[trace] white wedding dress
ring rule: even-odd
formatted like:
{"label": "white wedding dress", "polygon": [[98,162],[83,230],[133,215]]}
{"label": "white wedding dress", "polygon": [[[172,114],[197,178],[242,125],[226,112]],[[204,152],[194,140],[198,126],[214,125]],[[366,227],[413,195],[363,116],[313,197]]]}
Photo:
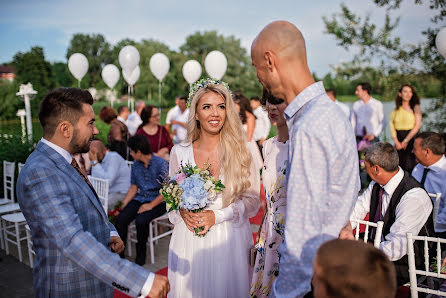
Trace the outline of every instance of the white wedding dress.
{"label": "white wedding dress", "polygon": [[[224,209],[221,192],[217,197],[206,209],[214,210],[216,223],[204,237],[198,237],[188,230],[178,211],[170,211],[169,216],[170,221],[175,225],[169,246],[168,263],[168,277],[170,285],[169,297],[217,298],[222,297],[249,297],[251,277],[249,262],[249,250],[253,242],[251,227],[248,219],[256,214],[260,203],[259,199],[260,181],[259,173],[252,163],[250,180],[251,184],[249,190],[238,196],[235,202]],[[169,175],[175,175],[178,171],[179,165],[188,163],[195,165],[192,144],[179,144],[174,146],[171,152]],[[224,185],[224,176],[222,179]]]}

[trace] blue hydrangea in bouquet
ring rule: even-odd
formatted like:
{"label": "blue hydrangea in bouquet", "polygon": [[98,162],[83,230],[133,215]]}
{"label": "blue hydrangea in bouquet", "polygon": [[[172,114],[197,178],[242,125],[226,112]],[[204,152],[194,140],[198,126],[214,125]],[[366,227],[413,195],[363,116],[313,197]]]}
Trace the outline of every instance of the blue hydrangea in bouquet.
{"label": "blue hydrangea in bouquet", "polygon": [[[217,193],[220,193],[225,187],[222,182],[211,175],[209,170],[210,166],[209,164],[205,164],[205,169],[203,170],[190,164],[181,165],[181,163],[179,172],[175,175],[164,182],[160,192],[163,196],[169,212],[181,208],[191,212],[197,213],[202,211],[208,204],[216,198]],[[205,229],[204,227],[194,228],[194,235],[199,236],[205,236],[197,234]]]}

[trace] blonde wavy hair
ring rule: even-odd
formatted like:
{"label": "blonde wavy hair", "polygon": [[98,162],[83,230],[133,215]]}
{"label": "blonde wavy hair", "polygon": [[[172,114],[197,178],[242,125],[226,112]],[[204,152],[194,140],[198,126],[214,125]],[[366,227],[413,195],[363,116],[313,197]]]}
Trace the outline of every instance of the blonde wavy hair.
{"label": "blonde wavy hair", "polygon": [[187,141],[192,144],[195,141],[200,138],[201,133],[201,129],[195,118],[196,110],[199,101],[207,92],[213,92],[222,97],[226,105],[226,116],[224,124],[220,132],[220,163],[224,177],[225,188],[223,192],[223,204],[225,208],[236,200],[237,195],[247,190],[251,185],[249,180],[250,174],[250,167],[252,162],[252,157],[247,147],[247,138],[230,93],[224,86],[217,84],[210,84],[203,88],[199,89],[191,100],[190,113],[187,124]]}

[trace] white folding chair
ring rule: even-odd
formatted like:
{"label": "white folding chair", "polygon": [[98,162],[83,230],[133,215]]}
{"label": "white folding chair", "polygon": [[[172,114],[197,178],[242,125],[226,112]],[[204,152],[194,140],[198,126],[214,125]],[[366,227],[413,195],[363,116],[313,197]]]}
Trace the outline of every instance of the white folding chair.
{"label": "white folding chair", "polygon": [[2,205],[14,203],[14,190],[15,192],[14,186],[15,164],[15,162],[13,162],[3,161],[3,177],[4,197],[0,199],[0,205]]}
{"label": "white folding chair", "polygon": [[367,243],[369,231],[369,227],[373,227],[376,228],[374,243],[375,248],[379,248],[381,240],[383,225],[383,221],[379,221],[376,223],[360,220],[352,220],[352,222],[357,223],[355,235],[355,239],[357,240],[359,239],[359,235],[360,225],[364,225],[366,226],[364,234],[364,242]]}
{"label": "white folding chair", "polygon": [[130,170],[133,164],[133,161],[130,161],[126,160],[127,165],[129,168]]}
{"label": "white folding chair", "polygon": [[1,205],[0,208],[0,248],[3,249],[5,248],[4,237],[4,230],[1,218],[1,216],[7,214],[15,212],[20,211],[20,207],[18,203],[12,203],[10,204]]}
{"label": "white folding chair", "polygon": [[[173,225],[169,222],[168,217],[168,213],[165,214],[152,220],[149,225],[149,236],[147,242],[149,246],[151,259],[151,263],[154,264],[155,260],[154,251],[154,243],[157,244],[159,239],[167,236],[172,234],[173,230]],[[137,242],[136,235],[136,227],[134,221],[132,221],[129,226],[127,239],[128,255],[132,256],[131,244]],[[169,229],[168,231],[158,235],[158,227],[160,226],[168,227]]]}
{"label": "white folding chair", "polygon": [[[446,239],[423,236],[415,236],[411,233],[407,233],[406,236],[407,237],[409,272],[410,281],[411,297],[416,298],[418,297],[418,292],[422,293],[433,294],[441,296],[446,296],[446,292],[432,289],[425,286],[418,286],[419,281],[428,278],[428,283],[429,287],[433,286],[433,282],[429,282],[429,279],[433,277],[442,279],[446,280],[446,274],[441,273],[442,258],[441,253],[441,244],[446,243]],[[415,264],[414,241],[424,241],[424,270],[418,270]],[[436,273],[430,269],[428,242],[436,242],[436,262],[437,268]],[[422,279],[417,279],[417,275],[421,275]]]}
{"label": "white folding chair", "polygon": [[[20,229],[26,225],[26,221],[23,213],[19,212],[18,213],[14,213],[3,215],[1,217],[1,223],[3,227],[6,254],[9,254],[9,242],[17,246],[19,258],[19,261],[22,262],[22,258],[21,241],[27,239],[26,232],[24,233],[23,229]],[[12,238],[8,237],[11,236]]]}
{"label": "white folding chair", "polygon": [[27,243],[29,259],[30,267],[33,268],[34,259],[33,255],[35,255],[35,251],[33,249],[33,245],[32,243],[31,232],[29,227],[26,223],[25,228],[27,240]]}
{"label": "white folding chair", "polygon": [[433,221],[435,227],[437,216],[439,211],[439,207],[442,194],[440,193],[428,193],[429,197],[431,197],[433,201],[434,205],[433,214]]}
{"label": "white folding chair", "polygon": [[18,164],[18,172],[20,173],[22,169],[22,168],[26,165],[20,162]]}
{"label": "white folding chair", "polygon": [[109,186],[109,180],[107,179],[103,179],[95,177],[89,175],[88,178],[89,179],[99,198],[104,209],[106,214],[108,214],[108,206]]}

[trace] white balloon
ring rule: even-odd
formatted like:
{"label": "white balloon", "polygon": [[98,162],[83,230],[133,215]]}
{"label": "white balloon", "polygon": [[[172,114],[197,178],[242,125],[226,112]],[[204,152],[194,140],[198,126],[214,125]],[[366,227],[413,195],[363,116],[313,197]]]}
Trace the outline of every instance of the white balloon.
{"label": "white balloon", "polygon": [[200,77],[202,72],[202,68],[199,62],[195,60],[187,60],[183,66],[182,71],[182,72],[185,79],[189,84],[191,84],[197,81]]}
{"label": "white balloon", "polygon": [[443,27],[438,33],[435,40],[436,47],[442,56],[446,59],[446,27]]}
{"label": "white balloon", "polygon": [[114,65],[112,64],[107,64],[103,69],[101,74],[104,81],[107,85],[109,88],[113,88],[115,86],[119,79],[120,75],[119,69]]}
{"label": "white balloon", "polygon": [[68,61],[68,67],[72,75],[78,80],[80,80],[84,77],[88,70],[88,61],[86,57],[83,54],[79,53],[75,53],[70,56],[70,57]]}
{"label": "white balloon", "polygon": [[168,57],[165,54],[161,53],[155,53],[151,58],[149,63],[150,69],[154,76],[160,81],[162,81],[169,71],[170,65]]}
{"label": "white balloon", "polygon": [[125,68],[123,71],[123,76],[125,80],[129,85],[133,86],[138,80],[140,76],[140,67],[137,65],[132,72],[128,72]]}
{"label": "white balloon", "polygon": [[208,75],[212,78],[214,78],[220,80],[224,75],[226,71],[227,67],[227,60],[225,56],[222,52],[214,50],[215,51],[212,51],[206,56],[205,61],[205,68]]}
{"label": "white balloon", "polygon": [[131,45],[128,45],[121,49],[121,50],[119,54],[119,62],[122,68],[126,70],[131,73],[136,67],[139,63],[140,59],[140,56],[138,51],[135,47]]}

